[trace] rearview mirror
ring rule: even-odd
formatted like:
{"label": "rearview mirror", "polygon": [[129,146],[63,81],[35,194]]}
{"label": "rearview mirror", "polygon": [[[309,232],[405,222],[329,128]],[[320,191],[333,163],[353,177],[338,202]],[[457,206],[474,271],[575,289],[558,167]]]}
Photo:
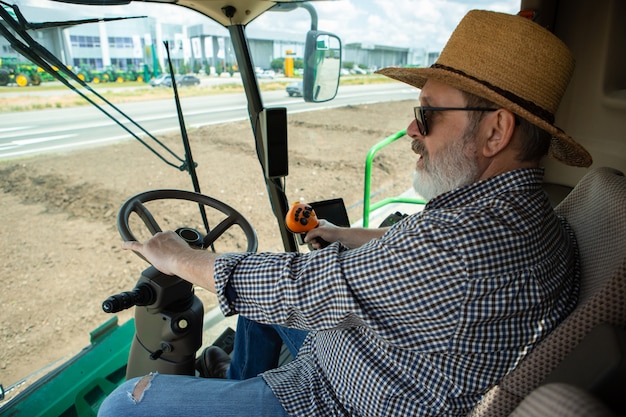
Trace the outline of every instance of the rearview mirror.
{"label": "rearview mirror", "polygon": [[318,31],[309,31],[306,38],[303,83],[303,90],[304,100],[308,102],[322,102],[332,100],[336,95],[339,83],[339,79],[341,64],[341,40],[335,35],[330,33]]}

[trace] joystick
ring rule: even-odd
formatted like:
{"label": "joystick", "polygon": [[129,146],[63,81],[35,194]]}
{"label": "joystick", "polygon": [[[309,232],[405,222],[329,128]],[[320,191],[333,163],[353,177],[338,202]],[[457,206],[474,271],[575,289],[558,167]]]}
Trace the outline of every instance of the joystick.
{"label": "joystick", "polygon": [[312,207],[308,204],[295,202],[286,215],[286,225],[289,231],[293,233],[305,233],[313,229],[318,226],[319,222],[316,214]]}
{"label": "joystick", "polygon": [[[295,202],[286,214],[286,226],[289,231],[298,235],[299,244],[304,244],[304,235],[309,231],[315,228],[319,225],[319,221],[315,212],[311,205],[304,203]],[[329,243],[320,238],[314,239],[319,243],[321,247],[325,247],[329,245]],[[313,249],[310,243],[308,248]]]}

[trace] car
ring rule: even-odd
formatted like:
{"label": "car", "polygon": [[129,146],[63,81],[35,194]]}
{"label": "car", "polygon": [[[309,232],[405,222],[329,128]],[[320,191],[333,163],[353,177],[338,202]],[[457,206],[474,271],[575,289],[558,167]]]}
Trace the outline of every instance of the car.
{"label": "car", "polygon": [[367,74],[367,71],[359,67],[355,66],[350,71],[351,74],[355,74],[362,75]]}
{"label": "car", "polygon": [[296,82],[288,84],[286,88],[286,91],[290,97],[302,97],[303,95],[303,81],[298,81],[300,82]]}
{"label": "car", "polygon": [[265,70],[257,74],[257,77],[263,79],[274,79],[276,76],[276,74],[274,70]]}
{"label": "car", "polygon": [[163,74],[151,80],[149,84],[153,87],[160,86],[171,86],[171,75],[167,74]]}
{"label": "car", "polygon": [[[176,85],[179,86],[193,86],[200,85],[201,82],[199,78],[193,75],[177,75],[175,79],[176,81]],[[172,87],[171,78],[163,84],[165,85],[163,86]]]}

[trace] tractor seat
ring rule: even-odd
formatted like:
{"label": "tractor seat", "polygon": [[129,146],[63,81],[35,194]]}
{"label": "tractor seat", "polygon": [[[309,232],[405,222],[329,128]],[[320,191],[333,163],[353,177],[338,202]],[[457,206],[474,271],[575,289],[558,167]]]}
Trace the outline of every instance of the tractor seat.
{"label": "tractor seat", "polygon": [[[565,217],[575,232],[581,257],[581,283],[578,304],[572,313],[519,363],[517,367],[502,379],[499,384],[490,389],[472,411],[470,416],[509,416],[522,400],[541,385],[559,365],[591,331],[603,325],[623,330],[626,324],[626,177],[619,171],[609,168],[598,168],[588,172],[565,199],[555,209],[558,214]],[[586,360],[577,362],[576,367],[590,366]]]}

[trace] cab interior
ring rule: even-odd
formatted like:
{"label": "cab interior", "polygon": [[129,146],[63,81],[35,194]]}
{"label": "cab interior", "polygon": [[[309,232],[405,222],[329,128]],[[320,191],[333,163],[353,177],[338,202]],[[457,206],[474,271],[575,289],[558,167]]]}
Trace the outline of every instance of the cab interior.
{"label": "cab interior", "polygon": [[[576,59],[576,68],[556,117],[556,124],[586,148],[594,158],[590,168],[569,167],[550,159],[545,160],[546,188],[558,213],[568,218],[578,238],[583,266],[583,279],[578,307],[568,318],[477,404],[471,416],[540,415],[547,416],[626,415],[626,268],[626,176],[626,78],[626,2],[619,0],[521,0],[520,10],[529,11],[531,18],[552,31],[568,45]],[[252,123],[266,110],[258,96],[253,64],[245,62],[247,54],[244,35],[245,26],[272,7],[288,10],[298,6],[295,1],[243,0],[173,0],[179,6],[195,10],[224,25],[238,41],[233,42],[240,62]],[[266,182],[271,190],[270,201],[278,218],[284,218],[287,208],[283,192],[268,175]],[[298,250],[293,238],[286,230],[282,230],[286,250]],[[11,415],[11,404],[0,409],[0,415]],[[261,145],[264,138],[255,133],[256,141]],[[395,208],[387,207],[382,209],[392,212]],[[58,7],[72,7],[61,3]]]}

